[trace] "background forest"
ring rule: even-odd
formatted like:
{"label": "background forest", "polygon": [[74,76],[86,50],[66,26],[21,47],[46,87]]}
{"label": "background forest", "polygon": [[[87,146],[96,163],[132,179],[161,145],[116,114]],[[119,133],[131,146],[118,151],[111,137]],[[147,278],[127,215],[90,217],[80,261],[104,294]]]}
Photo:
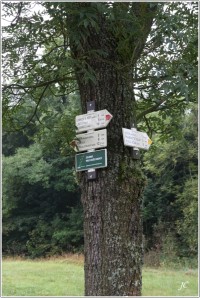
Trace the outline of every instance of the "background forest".
{"label": "background forest", "polygon": [[[70,145],[71,138],[69,132],[74,126],[74,116],[80,112],[78,95],[74,93],[73,95],[55,100],[48,104],[48,111],[41,113],[40,118],[22,131],[10,132],[4,132],[3,137],[3,255],[24,255],[32,258],[72,252],[82,252],[83,246],[83,219],[79,188],[77,184],[74,166],[74,152]],[[182,117],[176,136],[161,141],[155,133],[152,137],[153,143],[149,151],[141,154],[141,161],[143,165],[146,177],[146,186],[143,196],[143,214],[144,238],[145,261],[157,266],[162,260],[168,259],[172,260],[185,259],[197,256],[197,212],[197,191],[198,187],[197,152],[198,142],[197,138],[198,118],[197,106],[192,105]],[[22,119],[24,111],[20,111],[18,117]]]}

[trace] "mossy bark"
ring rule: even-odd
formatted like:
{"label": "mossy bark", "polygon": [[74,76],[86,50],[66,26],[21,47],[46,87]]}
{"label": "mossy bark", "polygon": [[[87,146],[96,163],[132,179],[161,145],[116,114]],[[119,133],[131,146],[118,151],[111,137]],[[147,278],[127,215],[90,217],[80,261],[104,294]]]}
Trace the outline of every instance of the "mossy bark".
{"label": "mossy bark", "polygon": [[[81,44],[76,44],[72,39],[71,46],[73,58],[77,60],[85,56],[84,65],[89,65],[95,75],[95,81],[85,79],[83,70],[80,65],[76,65],[76,72],[84,114],[86,110],[86,102],[92,100],[96,101],[96,110],[106,109],[114,116],[107,128],[108,146],[108,168],[97,170],[97,180],[88,182],[86,173],[79,173],[78,177],[82,193],[81,199],[84,209],[85,267],[85,294],[91,296],[120,296],[127,295],[136,296],[141,295],[142,279],[141,269],[142,265],[142,236],[141,193],[144,187],[144,181],[140,169],[140,161],[132,159],[131,149],[123,145],[122,128],[130,128],[135,118],[135,104],[133,91],[132,68],[127,59],[125,68],[119,66],[124,59],[117,50],[117,40],[108,28],[104,14],[99,16],[98,24],[100,29],[97,34],[93,27],[88,27],[89,32]],[[136,44],[134,62],[138,58],[145,41],[144,36],[141,40],[140,50]],[[104,50],[106,62],[102,57],[93,53],[98,49]],[[151,25],[149,21],[146,30],[146,38]]]}

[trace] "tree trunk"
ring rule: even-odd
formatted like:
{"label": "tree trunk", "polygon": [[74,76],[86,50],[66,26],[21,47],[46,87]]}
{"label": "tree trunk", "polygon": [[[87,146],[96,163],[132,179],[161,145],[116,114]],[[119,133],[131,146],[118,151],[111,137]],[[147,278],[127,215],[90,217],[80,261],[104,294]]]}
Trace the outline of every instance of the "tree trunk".
{"label": "tree trunk", "polygon": [[109,166],[107,170],[98,170],[98,180],[94,182],[88,182],[83,176],[81,181],[82,195],[82,200],[84,208],[84,226],[85,248],[85,294],[92,296],[132,295],[131,296],[141,295],[142,238],[141,203],[140,195],[143,184],[136,173],[132,175],[129,173],[134,172],[135,165],[130,159],[119,155],[110,153],[108,157]]}
{"label": "tree trunk", "polygon": [[[132,68],[129,64],[129,60],[122,57],[117,50],[117,40],[110,32],[107,27],[105,16],[100,15],[98,22],[100,28],[98,32],[92,27],[87,27],[87,36],[81,44],[71,43],[73,58],[80,59],[85,55],[85,65],[90,67],[95,75],[95,81],[85,79],[83,69],[77,65],[76,71],[83,110],[85,114],[87,101],[96,100],[96,110],[106,109],[114,116],[107,128],[108,142],[108,168],[97,170],[97,179],[93,181],[87,181],[87,174],[83,172],[78,174],[82,194],[81,198],[84,209],[85,275],[85,294],[91,296],[120,296],[127,295],[136,296],[141,295],[142,277],[141,271],[142,263],[142,236],[141,193],[144,187],[144,179],[140,170],[140,161],[133,160],[130,148],[123,146],[122,128],[129,128],[135,118],[135,106],[132,77]],[[135,44],[135,62],[139,56],[145,41],[144,37],[139,46]],[[94,50],[101,48],[106,55],[106,61],[98,55],[94,55]],[[124,63],[124,67],[117,67],[117,62]]]}
{"label": "tree trunk", "polygon": [[[144,181],[139,170],[139,161],[133,160],[129,149],[123,146],[122,127],[130,127],[130,104],[127,105],[129,93],[125,92],[123,84],[108,66],[103,70],[101,66],[101,70],[102,77],[97,86],[92,90],[93,96],[88,98],[97,101],[97,111],[106,108],[114,117],[107,128],[108,134],[108,167],[105,169],[97,169],[97,180],[93,181],[87,181],[87,175],[83,173],[79,175],[79,179],[82,192],[82,201],[84,209],[84,228],[85,250],[85,294],[92,296],[133,295],[141,295],[142,237],[141,200],[140,195],[144,185]],[[87,90],[80,88],[82,94],[91,94]]]}

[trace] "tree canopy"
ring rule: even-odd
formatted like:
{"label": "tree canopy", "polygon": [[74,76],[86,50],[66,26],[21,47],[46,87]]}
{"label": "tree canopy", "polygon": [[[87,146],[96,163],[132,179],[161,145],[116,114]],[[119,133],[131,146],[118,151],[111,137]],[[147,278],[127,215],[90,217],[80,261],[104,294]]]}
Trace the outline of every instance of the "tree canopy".
{"label": "tree canopy", "polygon": [[[136,98],[137,121],[140,125],[151,133],[158,132],[168,135],[174,132],[180,115],[185,109],[190,101],[197,101],[197,40],[198,23],[197,12],[198,6],[197,2],[187,3],[182,2],[150,4],[150,9],[155,16],[151,30],[147,28],[148,39],[143,46],[140,37],[145,28],[149,26],[150,11],[146,13],[145,3],[138,23],[139,4],[119,3],[85,3],[80,5],[76,3],[36,2],[30,3],[18,2],[20,3],[3,2],[3,17],[10,20],[9,26],[3,27],[3,94],[4,98],[3,105],[3,118],[11,121],[4,121],[5,130],[10,122],[12,130],[21,128],[30,123],[34,117],[38,117],[39,109],[42,109],[42,98],[60,98],[77,89],[75,69],[79,67],[85,81],[96,82],[95,72],[89,62],[88,57],[92,56],[99,61],[111,63],[122,72],[132,64],[132,82],[128,83],[133,85]],[[94,45],[92,49],[75,59],[72,55],[69,42],[70,37],[80,47],[89,35],[90,30],[94,30],[98,35],[99,29],[99,15],[103,15],[106,20],[108,28],[112,35],[118,42],[115,47],[117,52],[121,58],[117,60],[111,59],[101,45]],[[26,117],[19,120],[15,116],[18,109],[26,105]],[[170,115],[171,119],[171,126],[166,128],[165,118]],[[134,56],[137,52],[139,57],[135,65]],[[137,9],[134,15],[130,9]],[[126,57],[128,64],[122,58]],[[70,21],[73,16],[73,22]]]}

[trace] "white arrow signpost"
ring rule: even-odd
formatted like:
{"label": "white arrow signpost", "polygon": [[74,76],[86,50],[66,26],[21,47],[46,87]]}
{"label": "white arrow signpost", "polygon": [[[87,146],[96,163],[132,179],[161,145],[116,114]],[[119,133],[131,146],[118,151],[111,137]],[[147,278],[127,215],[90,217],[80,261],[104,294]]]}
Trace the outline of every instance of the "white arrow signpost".
{"label": "white arrow signpost", "polygon": [[97,112],[92,112],[85,114],[76,116],[75,123],[76,123],[77,131],[75,132],[82,132],[94,129],[104,128],[108,125],[111,120],[113,116],[105,109],[104,110],[96,111]]}
{"label": "white arrow signpost", "polygon": [[[76,171],[85,170],[87,169],[88,173],[88,180],[96,179],[96,173],[95,168],[101,168],[107,166],[107,149],[103,150],[95,151],[95,149],[107,147],[107,131],[106,129],[95,131],[95,129],[105,128],[109,123],[113,117],[106,109],[95,112],[95,101],[87,102],[87,114],[80,115],[76,116],[75,123],[77,130],[76,140],[72,141],[76,144],[76,152],[88,151],[81,154],[76,155]],[[96,154],[103,152],[103,156],[96,158]],[[98,162],[93,163],[93,160],[99,159]],[[94,158],[89,159],[89,157],[94,155]],[[82,132],[86,132],[87,133],[79,134]],[[79,163],[81,159],[82,163]],[[85,165],[84,162],[84,158],[85,160]],[[102,161],[99,160],[102,159]]]}
{"label": "white arrow signpost", "polygon": [[82,152],[83,151],[94,149],[102,148],[107,147],[107,130],[105,129],[97,131],[92,131],[84,134],[80,134],[76,136],[76,151]]}
{"label": "white arrow signpost", "polygon": [[151,140],[145,132],[140,132],[138,131],[134,128],[130,129],[122,128],[123,139],[124,143],[125,146],[134,147],[142,149],[148,150],[152,142]]}
{"label": "white arrow signpost", "polygon": [[[113,117],[106,109],[95,112],[95,101],[87,102],[87,114],[80,115],[76,116],[75,122],[77,130],[76,140],[72,140],[75,142],[76,151],[79,152],[88,151],[76,156],[76,164],[77,162],[76,170],[79,171],[88,169],[88,179],[96,179],[96,175],[95,168],[107,166],[107,150],[99,150],[99,152],[95,151],[95,149],[107,147],[107,129],[99,130],[95,131],[95,129],[105,128],[109,123]],[[127,129],[122,127],[122,130],[124,145],[131,147],[136,151],[135,158],[138,159],[139,157],[139,149],[137,148],[148,150],[152,142],[151,140],[145,132],[140,132],[135,128]],[[96,157],[96,153],[100,153],[103,152],[103,156]],[[96,159],[101,159],[105,162],[96,162]],[[95,165],[94,167],[93,158],[95,161]],[[89,151],[91,154],[87,155]],[[95,153],[93,157],[92,152]],[[81,132],[87,132],[82,134]]]}

